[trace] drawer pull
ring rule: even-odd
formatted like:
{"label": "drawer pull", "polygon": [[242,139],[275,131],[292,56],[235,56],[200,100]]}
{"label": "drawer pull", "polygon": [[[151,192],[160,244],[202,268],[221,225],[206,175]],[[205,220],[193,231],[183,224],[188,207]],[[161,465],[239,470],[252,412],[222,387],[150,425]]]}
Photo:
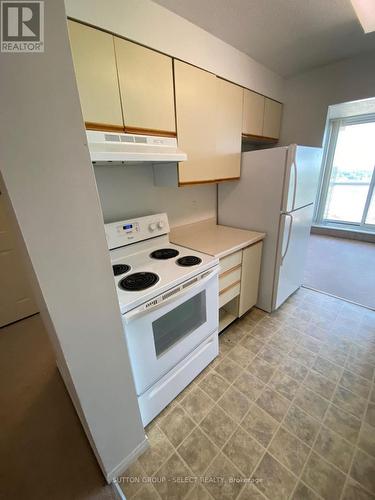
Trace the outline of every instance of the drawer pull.
{"label": "drawer pull", "polygon": [[241,268],[241,264],[238,264],[238,265],[227,270],[219,275],[219,277],[223,277],[232,272],[240,268]]}

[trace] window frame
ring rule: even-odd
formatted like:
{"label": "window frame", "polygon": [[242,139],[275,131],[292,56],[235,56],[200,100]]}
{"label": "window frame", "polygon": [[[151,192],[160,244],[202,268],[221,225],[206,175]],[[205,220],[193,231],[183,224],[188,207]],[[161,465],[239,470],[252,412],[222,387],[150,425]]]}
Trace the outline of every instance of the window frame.
{"label": "window frame", "polygon": [[375,123],[375,113],[361,115],[355,115],[348,117],[330,119],[327,126],[324,143],[323,150],[322,172],[320,181],[314,220],[316,225],[323,225],[327,227],[352,229],[373,232],[375,231],[375,224],[370,224],[365,222],[372,199],[375,189],[375,168],[374,168],[368,191],[366,200],[360,222],[344,221],[340,221],[324,218],[324,216],[329,190],[334,158],[336,149],[339,132],[341,126],[368,123]]}

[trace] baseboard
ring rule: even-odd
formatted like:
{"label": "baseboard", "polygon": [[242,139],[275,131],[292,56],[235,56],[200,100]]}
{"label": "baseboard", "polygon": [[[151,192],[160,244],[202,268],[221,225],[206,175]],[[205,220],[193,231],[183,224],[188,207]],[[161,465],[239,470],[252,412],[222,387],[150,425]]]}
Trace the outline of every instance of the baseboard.
{"label": "baseboard", "polygon": [[148,440],[147,436],[145,436],[145,439],[126,457],[109,473],[106,475],[107,483],[116,482],[116,478],[120,476],[130,465],[136,461],[138,457],[144,453],[150,446]]}
{"label": "baseboard", "polygon": [[116,497],[120,500],[127,500],[125,495],[120,486],[116,480],[114,480],[111,482],[111,486],[114,493]]}
{"label": "baseboard", "polygon": [[371,311],[375,311],[375,309],[372,308],[351,300],[332,294],[331,293],[320,290],[304,284],[303,283],[302,287],[331,297],[347,302],[352,304],[366,309]]}
{"label": "baseboard", "polygon": [[341,238],[348,239],[356,240],[366,242],[375,243],[375,234],[369,232],[336,227],[332,227],[320,225],[314,225],[311,229],[311,234],[316,234]]}
{"label": "baseboard", "polygon": [[100,456],[97,450],[93,439],[76,394],[73,384],[70,379],[70,376],[58,359],[56,359],[56,364],[61,376],[81,422],[100,467],[108,483],[111,483],[137,459],[142,453],[148,449],[149,445],[147,437],[126,457],[111,471],[107,474],[101,460]]}

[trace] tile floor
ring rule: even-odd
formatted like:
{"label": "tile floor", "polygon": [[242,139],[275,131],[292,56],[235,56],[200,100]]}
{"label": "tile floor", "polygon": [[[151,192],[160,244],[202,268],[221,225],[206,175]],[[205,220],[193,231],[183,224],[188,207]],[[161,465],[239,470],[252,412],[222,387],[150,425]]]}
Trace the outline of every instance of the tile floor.
{"label": "tile floor", "polygon": [[364,500],[375,498],[375,399],[374,378],[375,356],[375,312],[302,288],[278,311],[271,315],[255,309],[235,323],[220,336],[220,356],[146,428],[151,448],[118,480],[127,497],[137,499],[182,499],[195,500],[218,499],[291,499]]}

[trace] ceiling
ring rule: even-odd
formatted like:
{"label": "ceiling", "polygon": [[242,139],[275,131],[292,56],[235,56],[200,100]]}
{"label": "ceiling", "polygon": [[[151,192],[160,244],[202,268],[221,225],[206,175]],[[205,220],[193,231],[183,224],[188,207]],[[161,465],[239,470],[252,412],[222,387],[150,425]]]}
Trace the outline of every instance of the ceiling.
{"label": "ceiling", "polygon": [[315,67],[334,62],[366,51],[375,50],[375,32],[365,35],[351,5],[350,0],[153,0],[245,53],[282,76],[288,77]]}

